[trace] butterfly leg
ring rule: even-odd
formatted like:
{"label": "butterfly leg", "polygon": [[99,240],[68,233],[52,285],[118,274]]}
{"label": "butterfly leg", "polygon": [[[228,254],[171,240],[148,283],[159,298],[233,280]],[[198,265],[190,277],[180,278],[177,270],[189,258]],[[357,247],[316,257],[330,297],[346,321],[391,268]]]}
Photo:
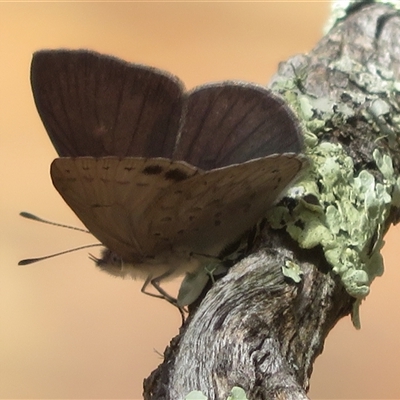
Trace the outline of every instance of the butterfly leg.
{"label": "butterfly leg", "polygon": [[[147,295],[154,297],[163,299],[167,301],[171,304],[178,308],[181,315],[182,321],[182,325],[185,321],[185,309],[178,305],[177,299],[170,295],[160,286],[160,282],[171,274],[171,271],[167,271],[167,272],[159,276],[154,278],[150,275],[148,276],[141,289],[141,292]],[[146,290],[146,289],[150,283],[159,293],[159,294],[152,293]]]}

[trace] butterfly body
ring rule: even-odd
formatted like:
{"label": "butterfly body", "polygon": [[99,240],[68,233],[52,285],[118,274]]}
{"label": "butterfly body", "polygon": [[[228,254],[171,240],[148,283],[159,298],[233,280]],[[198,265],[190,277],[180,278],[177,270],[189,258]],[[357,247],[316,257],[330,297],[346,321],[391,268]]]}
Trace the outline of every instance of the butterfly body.
{"label": "butterfly body", "polygon": [[183,249],[173,248],[157,255],[155,258],[148,257],[136,262],[127,262],[122,259],[115,253],[108,249],[104,249],[100,258],[92,257],[97,266],[102,270],[116,277],[138,279],[144,280],[156,278],[162,276],[164,281],[175,278],[186,273],[192,273],[200,268],[202,264],[201,259],[192,255],[189,249]]}
{"label": "butterfly body", "polygon": [[96,264],[114,275],[144,278],[166,276],[172,277],[197,270],[210,260],[217,260],[223,250],[258,222],[278,199],[308,162],[300,154],[302,143],[300,128],[294,115],[283,101],[261,86],[233,81],[203,85],[186,93],[179,79],[156,69],[129,63],[107,56],[82,50],[78,51],[41,51],[34,55],[31,71],[32,87],[37,108],[49,135],[60,156],[52,162],[51,171],[53,184],[67,203],[89,230],[107,249]]}

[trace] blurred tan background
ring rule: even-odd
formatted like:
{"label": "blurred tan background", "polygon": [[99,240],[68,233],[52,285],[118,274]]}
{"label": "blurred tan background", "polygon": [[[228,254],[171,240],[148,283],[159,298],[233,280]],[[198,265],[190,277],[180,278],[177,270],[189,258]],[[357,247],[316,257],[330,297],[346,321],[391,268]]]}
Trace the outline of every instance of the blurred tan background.
{"label": "blurred tan background", "polygon": [[[140,294],[141,283],[113,278],[97,270],[84,251],[25,267],[16,266],[19,259],[43,255],[94,242],[89,235],[68,231],[22,219],[17,214],[24,209],[55,221],[81,226],[80,222],[61,200],[50,182],[49,166],[55,154],[35,109],[30,89],[29,74],[31,55],[35,50],[46,48],[87,48],[114,55],[128,60],[157,66],[178,75],[189,88],[208,81],[228,79],[240,79],[266,84],[279,63],[296,53],[307,52],[317,43],[329,11],[328,2],[201,3],[0,3],[0,149],[1,174],[0,351],[0,398],[141,398],[143,380],[161,361],[156,351],[161,352],[177,332],[180,321],[179,313],[168,303]],[[342,320],[329,336],[323,353],[316,362],[311,382],[312,399],[333,398],[400,398],[399,281],[398,250],[399,228],[391,228],[384,251],[387,272],[373,284],[372,292],[361,308],[362,331],[356,331],[348,318]]]}

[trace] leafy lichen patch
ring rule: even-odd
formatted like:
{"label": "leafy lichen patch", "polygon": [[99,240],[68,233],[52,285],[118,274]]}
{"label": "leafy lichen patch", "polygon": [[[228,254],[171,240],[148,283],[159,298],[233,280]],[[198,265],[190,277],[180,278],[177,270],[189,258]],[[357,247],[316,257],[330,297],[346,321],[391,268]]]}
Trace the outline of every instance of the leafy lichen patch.
{"label": "leafy lichen patch", "polygon": [[[310,249],[320,245],[333,272],[339,275],[348,293],[356,299],[353,315],[353,322],[358,326],[358,308],[362,300],[369,294],[371,281],[383,273],[383,262],[380,251],[384,243],[383,238],[387,225],[387,221],[392,207],[400,207],[400,179],[396,174],[392,158],[386,153],[386,149],[398,146],[399,123],[392,119],[386,119],[393,106],[389,100],[395,89],[393,84],[379,81],[376,70],[370,71],[367,67],[344,62],[336,64],[361,86],[372,91],[372,94],[342,92],[349,101],[345,103],[337,102],[333,99],[308,95],[302,90],[295,91],[297,96],[293,95],[293,82],[282,79],[276,79],[273,87],[289,100],[303,122],[303,129],[305,140],[305,153],[310,159],[311,167],[306,175],[289,190],[286,196],[296,200],[296,206],[287,207],[284,200],[267,217],[272,228],[280,229],[284,228],[299,244],[303,248]],[[349,119],[355,115],[351,103],[360,105],[370,117],[365,119],[370,128],[369,139],[379,141],[384,135],[387,140],[373,147],[373,158],[375,165],[355,165],[348,152],[339,140],[326,141],[326,132],[332,129],[332,120],[340,132],[341,125],[346,125]],[[306,201],[311,196],[313,202]]]}
{"label": "leafy lichen patch", "polygon": [[300,283],[302,278],[303,273],[299,265],[293,262],[294,261],[287,260],[283,266],[282,267],[282,272],[284,276],[290,279],[294,282],[296,283]]}

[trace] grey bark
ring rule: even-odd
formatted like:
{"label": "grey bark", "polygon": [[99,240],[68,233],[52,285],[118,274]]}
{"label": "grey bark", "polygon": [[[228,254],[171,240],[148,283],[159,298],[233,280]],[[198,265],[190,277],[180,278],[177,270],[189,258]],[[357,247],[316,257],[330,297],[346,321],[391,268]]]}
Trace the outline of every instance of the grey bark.
{"label": "grey bark", "polygon": [[[173,339],[166,351],[164,361],[144,382],[144,398],[181,400],[192,390],[202,391],[210,400],[227,398],[233,386],[240,386],[245,390],[248,399],[307,399],[307,393],[314,360],[322,352],[325,339],[338,320],[350,313],[354,300],[345,290],[338,276],[333,274],[320,249],[303,250],[283,231],[273,230],[266,225],[252,250],[252,254],[234,266],[227,275],[215,283],[197,308],[193,308],[179,335]],[[360,4],[346,19],[338,23],[317,45],[308,55],[299,55],[282,64],[271,85],[283,78],[291,79],[300,70],[302,76],[297,87],[292,90],[319,97],[328,97],[338,104],[346,102],[345,92],[364,96],[375,88],[364,84],[352,74],[337,70],[333,65],[345,54],[348,59],[363,65],[368,64],[391,74],[391,80],[400,80],[400,16],[392,7],[380,4]],[[342,143],[353,160],[356,169],[370,165],[378,181],[381,177],[374,167],[372,152],[375,148],[385,149],[392,157],[398,175],[400,162],[397,142],[389,146],[385,142],[374,140],[376,134],[365,120],[363,112],[369,105],[364,101],[357,105],[353,101],[354,116],[345,122],[326,121],[325,126],[332,126],[319,139]],[[295,283],[282,276],[281,267],[286,260],[292,260],[300,266],[304,274],[300,283]],[[394,207],[384,229],[398,220],[397,211]],[[399,110],[400,94],[394,101],[394,109]]]}

